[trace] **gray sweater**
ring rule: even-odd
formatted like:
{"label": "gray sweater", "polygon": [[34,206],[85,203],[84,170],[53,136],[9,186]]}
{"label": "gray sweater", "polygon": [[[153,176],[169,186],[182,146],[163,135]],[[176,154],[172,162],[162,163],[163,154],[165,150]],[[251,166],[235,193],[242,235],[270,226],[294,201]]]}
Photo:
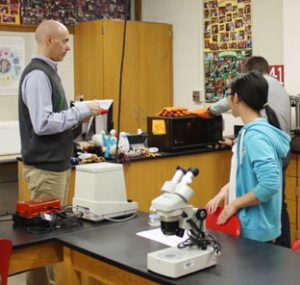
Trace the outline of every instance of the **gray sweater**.
{"label": "gray sweater", "polygon": [[[268,75],[263,75],[267,81],[269,85],[268,98],[268,103],[275,111],[279,121],[282,130],[289,134],[290,134],[291,114],[290,102],[288,94],[278,81],[278,80]],[[217,102],[212,104],[209,108],[211,114],[215,115],[219,115],[231,109],[228,103],[226,97]],[[265,111],[262,109],[262,116],[266,117]]]}

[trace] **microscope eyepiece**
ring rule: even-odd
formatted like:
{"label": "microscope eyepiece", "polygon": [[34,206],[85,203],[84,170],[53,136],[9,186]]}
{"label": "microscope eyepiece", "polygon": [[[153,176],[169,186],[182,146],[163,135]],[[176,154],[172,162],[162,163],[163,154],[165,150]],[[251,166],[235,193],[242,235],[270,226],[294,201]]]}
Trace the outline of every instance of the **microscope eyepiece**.
{"label": "microscope eyepiece", "polygon": [[199,169],[194,167],[191,167],[187,170],[190,172],[194,175],[194,177],[198,176],[199,172]]}
{"label": "microscope eyepiece", "polygon": [[179,170],[183,172],[184,175],[187,171],[183,168],[184,167],[179,166],[177,166],[176,171]]}

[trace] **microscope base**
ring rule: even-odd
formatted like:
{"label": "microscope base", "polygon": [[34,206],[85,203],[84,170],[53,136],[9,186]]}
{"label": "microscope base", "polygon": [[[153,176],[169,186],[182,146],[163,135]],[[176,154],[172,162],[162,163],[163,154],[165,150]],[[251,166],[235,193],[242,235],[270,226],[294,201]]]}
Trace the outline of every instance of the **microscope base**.
{"label": "microscope base", "polygon": [[147,254],[147,266],[149,270],[162,275],[173,278],[177,278],[212,266],[217,263],[217,259],[213,247],[208,247],[205,251],[195,247],[191,248],[190,247],[181,249],[173,247],[153,252]]}

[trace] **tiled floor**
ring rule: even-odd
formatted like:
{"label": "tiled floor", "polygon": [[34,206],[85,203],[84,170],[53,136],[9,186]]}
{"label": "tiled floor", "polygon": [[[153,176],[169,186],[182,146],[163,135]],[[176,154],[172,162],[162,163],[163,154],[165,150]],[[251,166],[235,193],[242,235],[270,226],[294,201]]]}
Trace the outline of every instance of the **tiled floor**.
{"label": "tiled floor", "polygon": [[24,273],[20,274],[19,274],[9,277],[8,281],[8,285],[26,285],[26,274]]}

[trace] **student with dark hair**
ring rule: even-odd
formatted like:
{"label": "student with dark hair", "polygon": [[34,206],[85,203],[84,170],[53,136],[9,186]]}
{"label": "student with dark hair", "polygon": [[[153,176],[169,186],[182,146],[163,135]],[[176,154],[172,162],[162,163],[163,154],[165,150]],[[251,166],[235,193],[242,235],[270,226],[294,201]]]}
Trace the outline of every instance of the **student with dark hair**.
{"label": "student with dark hair", "polygon": [[[281,129],[288,134],[290,133],[290,102],[288,94],[278,81],[278,80],[269,75],[269,65],[266,59],[260,56],[252,56],[246,60],[242,67],[242,72],[244,73],[253,70],[259,71],[265,78],[268,84],[268,103],[276,113]],[[290,238],[290,224],[289,217],[285,200],[285,171],[288,165],[290,158],[290,152],[283,162],[283,192],[281,220],[282,226],[282,232],[280,237],[276,240],[275,244],[287,247],[291,247]],[[229,110],[230,107],[226,98],[224,98],[213,104],[208,108],[203,108],[201,117],[206,118],[219,115]],[[232,141],[226,138],[222,143],[229,145],[232,145]],[[262,110],[262,116],[266,117],[265,110]]]}
{"label": "student with dark hair", "polygon": [[[236,145],[237,149],[236,156],[235,188],[230,190],[235,192],[236,197],[229,202],[224,208],[218,219],[218,224],[224,224],[232,215],[237,214],[240,220],[242,228],[241,236],[263,242],[267,242],[277,238],[281,233],[282,180],[282,161],[286,156],[289,150],[289,136],[280,129],[279,121],[274,111],[269,105],[267,101],[268,95],[268,83],[264,77],[258,71],[250,71],[232,82],[231,87],[231,92],[227,97],[228,103],[232,111],[233,117],[240,117],[244,124],[238,136]],[[220,193],[207,203],[207,207],[210,212],[214,212],[222,200],[226,200],[230,195],[228,187],[227,193],[223,191],[223,199],[220,199]],[[268,119],[262,117],[260,112],[264,108]]]}

